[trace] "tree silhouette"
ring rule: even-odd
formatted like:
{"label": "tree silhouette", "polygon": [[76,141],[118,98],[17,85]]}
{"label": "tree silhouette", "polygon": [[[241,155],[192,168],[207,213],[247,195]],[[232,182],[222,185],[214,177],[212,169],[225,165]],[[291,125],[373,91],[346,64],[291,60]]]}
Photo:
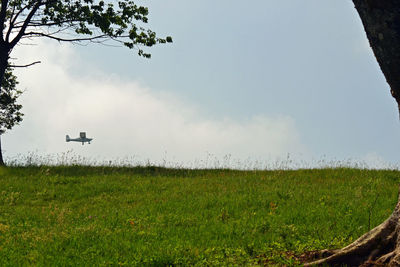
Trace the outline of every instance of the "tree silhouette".
{"label": "tree silhouette", "polygon": [[[22,92],[16,89],[18,83],[17,78],[10,69],[7,69],[4,76],[1,86],[2,89],[0,95],[0,135],[5,133],[6,131],[11,129],[15,125],[19,124],[22,120],[23,115],[21,112],[22,105],[17,103],[17,99]],[[2,155],[0,152],[0,162],[3,162]]]}
{"label": "tree silhouette", "polygon": [[[113,42],[137,51],[139,55],[149,59],[151,55],[143,50],[143,47],[149,47],[161,43],[173,42],[171,37],[159,38],[156,33],[144,27],[148,20],[148,8],[137,5],[134,1],[126,0],[113,1],[81,0],[1,0],[0,13],[0,84],[2,85],[5,77],[7,68],[24,67],[32,65],[39,62],[35,62],[25,65],[14,65],[10,63],[10,55],[17,44],[24,40],[31,40],[37,38],[45,38],[61,42],[79,42],[108,43]],[[0,145],[0,166],[4,164]],[[3,86],[0,90],[0,96],[5,89]]]}

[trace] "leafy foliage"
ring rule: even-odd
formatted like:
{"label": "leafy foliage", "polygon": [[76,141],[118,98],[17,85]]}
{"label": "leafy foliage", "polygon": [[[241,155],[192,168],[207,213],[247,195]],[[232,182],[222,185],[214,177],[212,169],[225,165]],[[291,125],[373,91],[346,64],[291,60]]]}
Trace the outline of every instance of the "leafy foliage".
{"label": "leafy foliage", "polygon": [[16,88],[18,83],[17,79],[10,69],[7,69],[5,73],[4,78],[1,85],[0,102],[0,134],[2,134],[7,130],[11,129],[15,125],[22,121],[23,114],[21,112],[22,105],[17,103],[17,98],[23,93]]}
{"label": "leafy foliage", "polygon": [[149,58],[150,54],[143,51],[142,46],[150,47],[158,43],[163,43],[172,42],[172,37],[161,38],[157,37],[156,33],[142,26],[148,22],[148,8],[136,5],[134,1],[126,0],[115,1],[73,0],[38,0],[34,1],[30,0],[1,0],[0,23],[0,29],[2,33],[2,41],[8,44],[11,49],[22,39],[29,38],[44,37],[60,41],[73,42],[78,42],[87,41],[101,43],[112,41],[119,43],[129,48],[136,48],[139,55],[144,57]]}

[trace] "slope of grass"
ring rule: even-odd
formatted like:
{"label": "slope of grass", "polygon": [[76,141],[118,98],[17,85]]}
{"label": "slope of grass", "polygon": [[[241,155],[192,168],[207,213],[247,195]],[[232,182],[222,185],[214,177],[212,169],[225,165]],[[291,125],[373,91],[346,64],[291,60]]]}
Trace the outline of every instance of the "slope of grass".
{"label": "slope of grass", "polygon": [[125,265],[144,266],[187,265],[234,265],[281,264],[296,265],[294,255],[307,250],[340,247],[352,241],[389,216],[396,202],[400,172],[351,169],[343,168],[288,171],[253,171],[169,169],[154,167],[120,168],[103,167],[24,167],[0,168],[0,266],[34,265],[45,266],[60,265],[76,266],[85,265]]}

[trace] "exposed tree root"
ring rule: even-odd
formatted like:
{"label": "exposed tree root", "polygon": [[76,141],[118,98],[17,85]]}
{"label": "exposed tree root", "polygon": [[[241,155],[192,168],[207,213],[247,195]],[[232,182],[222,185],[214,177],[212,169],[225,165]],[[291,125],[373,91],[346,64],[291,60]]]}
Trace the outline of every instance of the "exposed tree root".
{"label": "exposed tree root", "polygon": [[365,267],[374,266],[400,266],[400,192],[399,195],[399,199],[395,209],[391,216],[384,222],[365,234],[349,245],[339,250],[330,251],[324,250],[317,254],[322,258],[312,262],[304,264],[306,266],[320,266],[325,265],[334,266],[338,265],[341,266],[345,265],[350,266],[361,266]]}

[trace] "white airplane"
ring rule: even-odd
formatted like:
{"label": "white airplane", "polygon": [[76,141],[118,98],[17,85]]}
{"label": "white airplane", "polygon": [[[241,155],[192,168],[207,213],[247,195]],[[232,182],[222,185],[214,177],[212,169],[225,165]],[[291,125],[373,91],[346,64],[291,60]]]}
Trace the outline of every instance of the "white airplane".
{"label": "white airplane", "polygon": [[82,142],[82,144],[83,146],[85,142],[88,142],[89,145],[91,140],[92,142],[93,138],[87,138],[86,136],[86,132],[80,132],[80,136],[79,138],[75,138],[71,139],[68,134],[67,136],[66,134],[66,142],[74,141],[77,142]]}

